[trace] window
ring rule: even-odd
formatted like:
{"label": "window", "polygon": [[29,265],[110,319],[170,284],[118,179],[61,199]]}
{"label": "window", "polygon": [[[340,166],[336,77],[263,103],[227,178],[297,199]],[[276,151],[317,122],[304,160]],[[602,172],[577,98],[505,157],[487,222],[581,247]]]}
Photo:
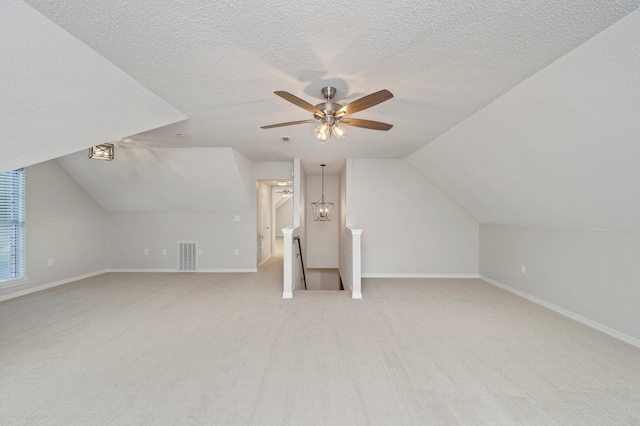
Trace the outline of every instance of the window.
{"label": "window", "polygon": [[0,285],[8,281],[25,277],[25,181],[24,170],[22,169],[0,174]]}

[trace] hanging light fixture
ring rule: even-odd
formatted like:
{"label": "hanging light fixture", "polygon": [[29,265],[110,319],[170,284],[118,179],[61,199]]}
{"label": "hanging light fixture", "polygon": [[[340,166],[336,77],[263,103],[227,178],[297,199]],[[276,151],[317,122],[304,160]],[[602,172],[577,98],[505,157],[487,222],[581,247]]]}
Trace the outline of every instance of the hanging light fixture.
{"label": "hanging light fixture", "polygon": [[332,217],[334,203],[327,201],[324,196],[324,170],[325,164],[321,164],[322,170],[322,195],[320,200],[316,202],[312,203],[313,211],[314,221],[331,221]]}
{"label": "hanging light fixture", "polygon": [[89,152],[88,157],[91,159],[97,159],[110,161],[114,159],[114,144],[102,144],[89,148]]}

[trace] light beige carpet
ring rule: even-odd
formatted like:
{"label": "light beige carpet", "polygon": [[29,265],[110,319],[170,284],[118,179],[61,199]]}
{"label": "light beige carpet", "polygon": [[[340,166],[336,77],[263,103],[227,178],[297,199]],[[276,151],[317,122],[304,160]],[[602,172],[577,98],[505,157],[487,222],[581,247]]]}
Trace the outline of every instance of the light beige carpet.
{"label": "light beige carpet", "polygon": [[5,302],[0,303],[0,425],[165,425],[262,424],[319,425],[402,424],[535,425],[640,424],[640,350],[478,280],[364,280],[364,300],[350,300],[348,292],[296,291],[293,300],[281,300],[281,259],[273,258],[256,274],[107,274]]}

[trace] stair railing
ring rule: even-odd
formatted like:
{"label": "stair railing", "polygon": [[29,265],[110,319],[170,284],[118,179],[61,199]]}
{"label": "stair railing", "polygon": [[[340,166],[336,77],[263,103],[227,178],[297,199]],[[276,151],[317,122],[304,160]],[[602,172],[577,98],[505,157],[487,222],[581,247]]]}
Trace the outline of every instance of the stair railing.
{"label": "stair railing", "polygon": [[307,290],[307,286],[306,277],[303,258],[300,237],[298,236],[293,236],[294,243],[294,245],[296,240],[298,244],[298,252],[296,256],[300,258],[301,265],[303,277],[304,285],[304,289]]}

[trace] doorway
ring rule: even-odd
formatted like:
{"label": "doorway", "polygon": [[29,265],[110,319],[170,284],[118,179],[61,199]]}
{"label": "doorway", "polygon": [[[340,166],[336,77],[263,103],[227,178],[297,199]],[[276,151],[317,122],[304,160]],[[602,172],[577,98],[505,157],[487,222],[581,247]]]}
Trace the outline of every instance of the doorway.
{"label": "doorway", "polygon": [[291,180],[257,180],[257,264],[260,265],[273,256],[282,256],[282,243],[283,239],[282,228],[293,226],[293,186]]}

